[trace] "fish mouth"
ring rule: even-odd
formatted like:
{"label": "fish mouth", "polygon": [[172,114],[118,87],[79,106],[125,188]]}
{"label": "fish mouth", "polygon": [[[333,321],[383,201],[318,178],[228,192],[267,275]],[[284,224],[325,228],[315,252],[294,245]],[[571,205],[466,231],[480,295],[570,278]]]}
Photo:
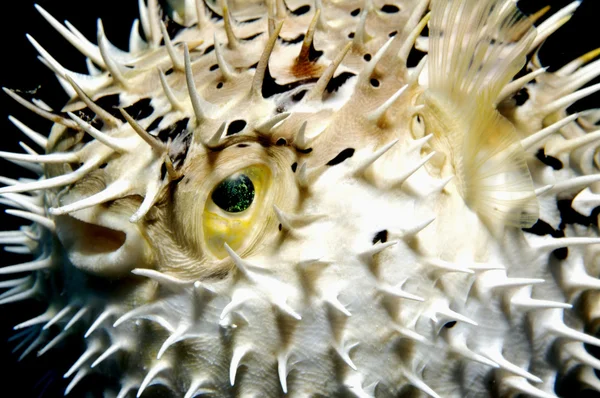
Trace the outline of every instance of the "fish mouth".
{"label": "fish mouth", "polygon": [[148,263],[149,244],[136,224],[129,222],[129,215],[118,211],[112,211],[105,209],[100,209],[99,206],[78,211],[67,215],[57,216],[55,220],[57,235],[71,263],[77,268],[83,271],[100,276],[109,277],[120,277],[126,275],[133,269]]}
{"label": "fish mouth", "polygon": [[[106,254],[117,251],[126,243],[127,237],[126,233],[122,231],[104,226],[83,221],[67,215],[57,217],[56,222],[63,231],[68,231],[70,232],[61,234],[63,246],[69,251],[75,251],[85,255],[91,255]],[[82,236],[86,239],[77,239]]]}

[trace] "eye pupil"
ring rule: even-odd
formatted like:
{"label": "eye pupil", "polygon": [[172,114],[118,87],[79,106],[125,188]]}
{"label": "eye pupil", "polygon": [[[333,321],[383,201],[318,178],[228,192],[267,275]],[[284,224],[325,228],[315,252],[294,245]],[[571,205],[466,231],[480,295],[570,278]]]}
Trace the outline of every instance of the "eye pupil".
{"label": "eye pupil", "polygon": [[225,179],[216,187],[212,194],[212,199],[215,204],[227,212],[234,213],[241,212],[249,208],[253,201],[255,194],[255,188],[250,178],[243,174],[236,174]]}

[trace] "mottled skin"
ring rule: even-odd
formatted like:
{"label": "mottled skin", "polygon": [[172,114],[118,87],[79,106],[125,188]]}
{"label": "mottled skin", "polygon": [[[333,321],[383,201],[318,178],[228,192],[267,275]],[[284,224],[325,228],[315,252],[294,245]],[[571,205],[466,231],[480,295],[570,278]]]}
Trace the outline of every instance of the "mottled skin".
{"label": "mottled skin", "polygon": [[[56,122],[45,146],[46,156],[1,153],[5,158],[43,164],[40,181],[22,181],[0,189],[34,224],[1,236],[4,243],[25,245],[40,261],[1,272],[31,271],[30,277],[1,285],[12,290],[0,299],[4,303],[38,296],[49,302],[49,312],[17,328],[32,328],[32,350],[46,351],[54,346],[54,337],[85,336],[87,349],[65,376],[74,378],[67,391],[86,375],[97,372],[115,375],[115,385],[106,385],[107,396],[303,397],[355,396],[509,397],[519,395],[554,397],[556,380],[571,372],[597,390],[600,384],[592,369],[600,364],[582,344],[600,345],[592,335],[598,307],[598,223],[562,226],[565,238],[544,234],[544,226],[557,231],[561,222],[556,200],[575,198],[571,207],[587,217],[600,202],[595,190],[599,178],[595,125],[600,117],[597,111],[565,119],[568,105],[598,88],[576,91],[597,75],[592,53],[553,73],[543,71],[534,53],[544,38],[569,19],[576,6],[566,7],[534,29],[535,16],[524,18],[510,0],[406,0],[394,2],[303,1],[234,1],[220,4],[173,0],[163,13],[155,0],[140,9],[145,41],[133,34],[129,54],[113,48],[99,28],[98,47],[63,29],[62,33],[99,67],[88,80],[67,71],[33,42],[72,98],[61,112],[34,109]],[[250,178],[256,191],[251,206],[242,212],[225,212],[210,197],[221,181],[240,172]],[[429,55],[413,68],[406,64],[414,44]],[[521,107],[514,98],[526,86],[530,99]],[[429,38],[419,36],[428,25]]]}

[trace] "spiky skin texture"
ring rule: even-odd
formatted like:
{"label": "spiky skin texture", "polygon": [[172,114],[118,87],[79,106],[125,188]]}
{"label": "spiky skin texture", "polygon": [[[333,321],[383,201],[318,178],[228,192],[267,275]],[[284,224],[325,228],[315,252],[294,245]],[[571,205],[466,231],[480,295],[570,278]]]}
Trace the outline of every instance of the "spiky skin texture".
{"label": "spiky skin texture", "polygon": [[[47,155],[2,153],[3,158],[32,163],[42,178],[38,181],[7,181],[0,193],[19,210],[11,212],[35,223],[1,235],[1,241],[36,256],[34,262],[0,269],[0,274],[20,274],[5,283],[1,304],[34,298],[49,302],[48,312],[16,328],[32,330],[30,351],[46,352],[64,338],[85,337],[87,349],[65,376],[73,378],[67,393],[86,375],[98,372],[115,375],[115,385],[106,385],[107,396],[136,396],[297,397],[342,396],[373,397],[555,396],[555,381],[572,371],[593,388],[600,389],[594,370],[600,363],[583,346],[600,344],[591,334],[599,309],[597,220],[587,227],[567,225],[562,238],[542,233],[545,225],[555,236],[561,222],[556,200],[573,198],[573,210],[595,218],[598,196],[597,110],[566,119],[568,105],[600,87],[578,90],[599,74],[594,52],[553,73],[543,70],[535,53],[542,41],[568,19],[577,5],[566,7],[534,29],[535,17],[522,19],[512,0],[399,0],[395,2],[304,1],[241,1],[219,4],[173,0],[163,12],[155,0],[141,3],[141,24],[146,40],[133,33],[128,54],[111,46],[99,25],[98,47],[62,26],[58,30],[96,64],[86,79],[62,68],[37,42],[31,40],[73,99],[58,113],[36,102],[34,111],[56,122],[48,138],[29,133]],[[249,209],[225,214],[210,198],[216,186],[237,172],[250,176],[255,192]],[[429,58],[411,69],[406,61],[415,43]],[[518,107],[516,93],[525,86],[530,100]],[[514,78],[524,65],[530,79]],[[418,36],[428,24],[430,38]],[[39,9],[53,25],[60,24]]]}

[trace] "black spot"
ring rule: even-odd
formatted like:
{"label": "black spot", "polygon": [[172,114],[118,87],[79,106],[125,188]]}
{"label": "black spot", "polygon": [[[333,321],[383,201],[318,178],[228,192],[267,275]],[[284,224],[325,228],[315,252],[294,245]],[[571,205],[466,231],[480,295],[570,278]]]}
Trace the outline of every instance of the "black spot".
{"label": "black spot", "polygon": [[107,163],[102,163],[99,167],[99,169],[103,169],[109,164]]}
{"label": "black spot", "polygon": [[452,328],[458,323],[455,321],[449,321],[451,322],[447,322],[444,326],[444,327],[450,329],[448,328]]}
{"label": "black spot", "polygon": [[386,243],[388,238],[388,231],[386,230],[382,230],[378,232],[377,232],[374,237],[372,241],[373,244],[375,244],[379,242],[384,243]]}
{"label": "black spot", "polygon": [[278,226],[279,231],[282,231],[282,225],[281,222]]}
{"label": "black spot", "polygon": [[161,166],[161,180],[164,180],[168,171],[165,163],[164,162]]}
{"label": "black spot", "polygon": [[280,138],[276,141],[276,145],[278,146],[282,146],[287,144],[287,140],[286,142],[285,138]]}
{"label": "black spot", "polygon": [[349,13],[354,17],[358,16],[360,13],[361,9],[359,8],[355,9]]}
{"label": "black spot", "polygon": [[189,118],[185,118],[161,130],[157,135],[160,141],[166,143],[170,140],[174,140],[178,136],[183,135],[188,126]]}
{"label": "black spot", "polygon": [[347,80],[355,76],[355,74],[348,72],[344,72],[339,75],[331,79],[326,88],[327,92],[331,93],[338,90]]}
{"label": "black spot", "polygon": [[133,119],[137,120],[141,120],[146,118],[150,116],[154,112],[154,108],[150,105],[151,103],[151,98],[146,98],[138,101],[132,105],[124,109]]}
{"label": "black spot", "polygon": [[373,87],[377,87],[376,88],[380,86],[380,83],[378,79],[372,78],[370,79],[370,83]]}
{"label": "black spot", "polygon": [[297,169],[298,164],[296,163],[298,162],[294,162],[291,166],[292,171],[295,173]]}
{"label": "black spot", "polygon": [[365,61],[369,62],[371,59],[372,58],[370,54],[368,54],[368,53],[364,55],[363,58]]}
{"label": "black spot", "polygon": [[[530,228],[524,228],[523,231],[534,234],[539,236],[550,235],[555,238],[560,238],[565,236],[564,231],[561,229],[556,230],[550,225],[544,221],[540,219]],[[562,260],[566,259],[568,255],[568,248],[560,248],[553,251],[553,254],[557,259]]]}
{"label": "black spot", "polygon": [[406,63],[408,68],[416,67],[421,60],[426,54],[426,53],[419,50],[415,48],[412,48],[410,52]]}
{"label": "black spot", "polygon": [[341,163],[347,159],[353,156],[355,149],[353,148],[347,148],[343,150],[338,154],[338,155],[329,161],[326,165],[330,166],[337,165]]}
{"label": "black spot", "polygon": [[218,64],[214,64],[209,67],[209,71],[214,71],[218,69],[219,68]]}
{"label": "black spot", "polygon": [[307,90],[302,90],[292,96],[292,100],[295,102],[297,102],[301,101],[307,92]]}
{"label": "black spot", "polygon": [[557,200],[557,206],[560,213],[561,219],[560,229],[564,229],[567,224],[577,224],[589,227],[593,226],[598,227],[598,216],[600,213],[600,207],[594,208],[591,213],[589,217],[577,212],[572,206],[572,199]]}
{"label": "black spot", "polygon": [[248,144],[238,144],[237,147],[241,148],[245,148],[249,146]]}
{"label": "black spot", "polygon": [[223,86],[223,82],[219,82],[216,86],[217,89],[221,89]]}
{"label": "black spot", "polygon": [[284,112],[285,112],[285,107],[281,105],[276,107],[276,113],[280,114]]}
{"label": "black spot", "polygon": [[385,4],[381,9],[382,12],[391,14],[396,13],[400,11],[398,7],[394,5],[389,4]]}
{"label": "black spot", "polygon": [[540,219],[537,220],[537,221],[532,227],[528,228],[524,228],[523,231],[534,234],[539,236],[550,235],[554,236],[556,232],[556,231],[551,225]]}
{"label": "black spot", "polygon": [[348,38],[353,39],[355,35],[355,34],[354,32],[350,32],[348,35]]}
{"label": "black spot", "polygon": [[207,47],[203,53],[203,55],[205,55],[211,53],[213,50],[214,52],[214,45],[211,45]]}
{"label": "black spot", "polygon": [[243,38],[239,39],[241,40],[244,41],[251,41],[260,36],[264,33],[263,32],[259,32],[259,33],[254,34],[250,36]]}
{"label": "black spot", "polygon": [[309,61],[314,62],[318,60],[324,52],[319,50],[316,50],[314,46],[314,41],[312,41],[309,48],[309,52],[308,57]]}
{"label": "black spot", "polygon": [[309,12],[311,7],[309,5],[305,5],[300,7],[295,10],[291,11],[291,13],[297,16],[303,15]]}
{"label": "black spot", "polygon": [[536,157],[543,163],[551,167],[555,170],[559,170],[563,168],[563,166],[562,162],[558,159],[551,156],[546,156],[543,148],[542,148],[536,153]]}
{"label": "black spot", "polygon": [[304,154],[308,154],[308,153],[312,152],[313,149],[311,148],[306,148],[308,149],[300,150],[302,149],[297,149],[297,151]]}
{"label": "black spot", "polygon": [[387,35],[390,37],[393,37],[397,35],[398,31],[395,30],[391,32]]}
{"label": "black spot", "polygon": [[174,69],[173,68],[169,68],[165,73],[166,77],[167,76],[173,73],[174,71]]}
{"label": "black spot", "polygon": [[242,131],[245,127],[247,123],[243,120],[239,119],[235,120],[228,125],[226,136],[230,136],[238,133]]}
{"label": "black spot", "polygon": [[305,36],[304,34],[301,34],[296,37],[292,39],[281,39],[282,43],[292,45],[290,44],[295,44],[300,43],[304,40]]}
{"label": "black spot", "polygon": [[160,116],[154,120],[146,130],[149,132],[150,132],[158,128],[159,124],[162,122],[163,118],[163,116]]}
{"label": "black spot", "polygon": [[241,21],[238,21],[239,24],[249,24],[258,21],[263,18],[258,17],[257,18],[253,18]]}
{"label": "black spot", "polygon": [[522,106],[529,98],[529,96],[527,88],[521,88],[513,97],[517,106]]}
{"label": "black spot", "polygon": [[267,67],[265,71],[265,75],[263,81],[261,93],[262,93],[263,98],[268,98],[274,95],[283,93],[294,89],[309,82],[317,81],[314,79],[302,80],[293,82],[283,85],[279,85],[271,75],[269,67]]}

